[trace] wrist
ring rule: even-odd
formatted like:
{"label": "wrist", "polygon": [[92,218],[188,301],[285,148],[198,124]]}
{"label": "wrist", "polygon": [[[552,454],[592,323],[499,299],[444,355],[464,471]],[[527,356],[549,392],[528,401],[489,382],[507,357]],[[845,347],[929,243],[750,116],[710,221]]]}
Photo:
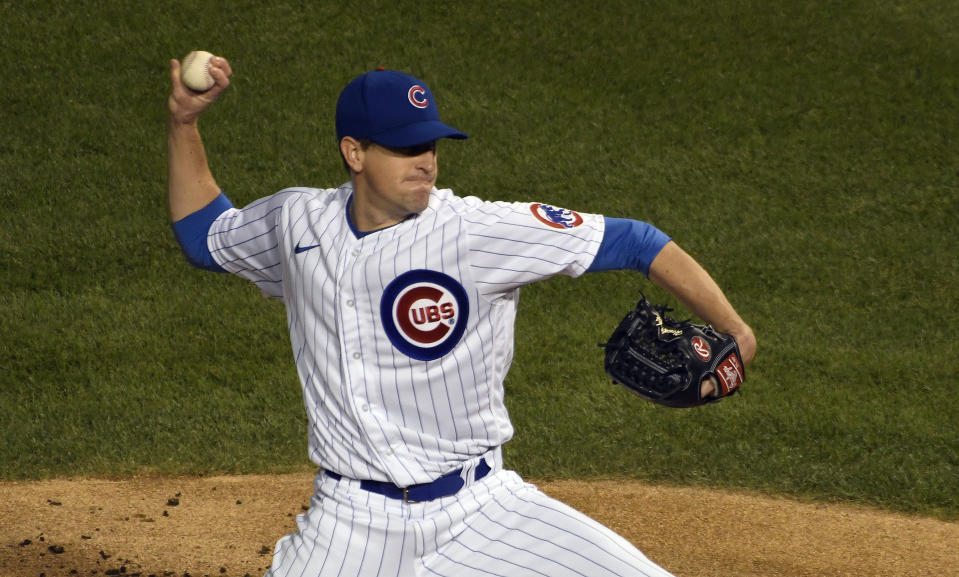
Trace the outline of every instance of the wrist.
{"label": "wrist", "polygon": [[756,337],[752,329],[744,323],[732,330],[726,332],[735,338],[744,364],[750,364],[755,356],[757,345]]}
{"label": "wrist", "polygon": [[168,119],[168,128],[172,131],[176,130],[178,131],[182,130],[191,131],[198,129],[198,117],[186,118],[180,118],[175,113],[171,113]]}

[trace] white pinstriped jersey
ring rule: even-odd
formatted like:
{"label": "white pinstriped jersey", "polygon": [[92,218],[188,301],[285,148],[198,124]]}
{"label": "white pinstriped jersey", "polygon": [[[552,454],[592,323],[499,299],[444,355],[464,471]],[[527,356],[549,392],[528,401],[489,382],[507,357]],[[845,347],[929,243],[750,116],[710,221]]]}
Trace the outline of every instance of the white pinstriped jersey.
{"label": "white pinstriped jersey", "polygon": [[291,188],[221,215],[209,230],[208,246],[216,261],[228,271],[256,283],[264,293],[286,303],[291,340],[309,422],[310,459],[320,467],[351,478],[390,481],[400,486],[429,482],[512,438],[513,430],[504,403],[503,382],[512,359],[514,322],[519,286],[558,274],[579,276],[591,265],[604,233],[604,218],[533,203],[485,202],[473,197],[459,198],[449,190],[433,190],[427,210],[394,226],[364,235],[356,235],[346,215],[352,187],[348,183],[338,189]]}

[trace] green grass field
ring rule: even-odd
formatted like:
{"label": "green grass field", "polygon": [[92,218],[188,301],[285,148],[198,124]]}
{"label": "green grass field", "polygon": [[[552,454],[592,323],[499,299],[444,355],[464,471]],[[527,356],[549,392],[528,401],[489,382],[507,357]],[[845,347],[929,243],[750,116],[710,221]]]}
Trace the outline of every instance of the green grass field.
{"label": "green grass field", "polygon": [[506,389],[518,436],[507,446],[508,465],[531,477],[629,477],[667,483],[739,488],[959,518],[959,265],[959,80],[959,4],[947,0],[762,2],[728,0],[710,3],[610,1],[593,8],[578,2],[386,2],[303,4],[238,2],[218,7],[167,2],[0,2],[0,275],[0,479],[299,470],[306,462],[304,415],[281,307],[238,279],[195,271],[181,258],[165,217],[165,108],[169,59],[202,48],[229,57],[235,72],[232,88],[200,122],[215,176],[237,205],[292,185],[334,186],[346,179],[335,150],[332,112],[339,89],[353,76],[380,65],[410,72],[430,82],[447,122],[471,134],[469,142],[442,143],[440,185],[491,200],[539,200],[580,210],[648,220],[666,231],[709,269],[756,332],[761,346],[742,396],[697,411],[658,409],[608,383],[598,347],[642,290],[658,301],[667,297],[638,274],[602,273],[575,280],[559,278],[523,289],[514,365]]}

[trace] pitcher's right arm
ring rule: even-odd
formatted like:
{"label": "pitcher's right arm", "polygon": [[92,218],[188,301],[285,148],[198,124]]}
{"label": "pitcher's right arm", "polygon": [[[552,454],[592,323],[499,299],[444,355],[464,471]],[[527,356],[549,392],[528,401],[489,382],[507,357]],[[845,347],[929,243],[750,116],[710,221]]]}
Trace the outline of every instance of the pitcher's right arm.
{"label": "pitcher's right arm", "polygon": [[215,57],[211,60],[210,73],[216,84],[208,91],[201,93],[193,92],[182,84],[180,77],[180,62],[171,59],[170,66],[172,89],[167,102],[170,115],[168,122],[168,203],[171,222],[176,222],[208,205],[220,195],[220,189],[211,173],[198,127],[198,119],[201,113],[221,95],[230,84],[229,78],[232,72],[229,64],[225,58]]}

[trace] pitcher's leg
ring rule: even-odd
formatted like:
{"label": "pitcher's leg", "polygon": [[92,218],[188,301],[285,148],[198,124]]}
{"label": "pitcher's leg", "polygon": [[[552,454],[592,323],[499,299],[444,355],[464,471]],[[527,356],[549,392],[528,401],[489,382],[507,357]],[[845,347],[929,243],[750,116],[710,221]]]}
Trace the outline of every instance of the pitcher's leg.
{"label": "pitcher's leg", "polygon": [[272,566],[266,577],[398,577],[413,574],[414,537],[401,503],[360,489],[357,482],[348,480],[334,481],[321,473],[317,480],[317,490],[312,497],[309,512],[297,517],[297,531],[280,539],[277,543]]}
{"label": "pitcher's leg", "polygon": [[425,545],[435,545],[424,558],[424,575],[438,575],[448,577],[510,576],[587,577],[673,577],[670,573],[652,562],[628,541],[603,525],[523,482],[515,473],[503,471],[467,490],[469,494],[459,495],[456,503],[430,516],[430,524],[424,526]]}

